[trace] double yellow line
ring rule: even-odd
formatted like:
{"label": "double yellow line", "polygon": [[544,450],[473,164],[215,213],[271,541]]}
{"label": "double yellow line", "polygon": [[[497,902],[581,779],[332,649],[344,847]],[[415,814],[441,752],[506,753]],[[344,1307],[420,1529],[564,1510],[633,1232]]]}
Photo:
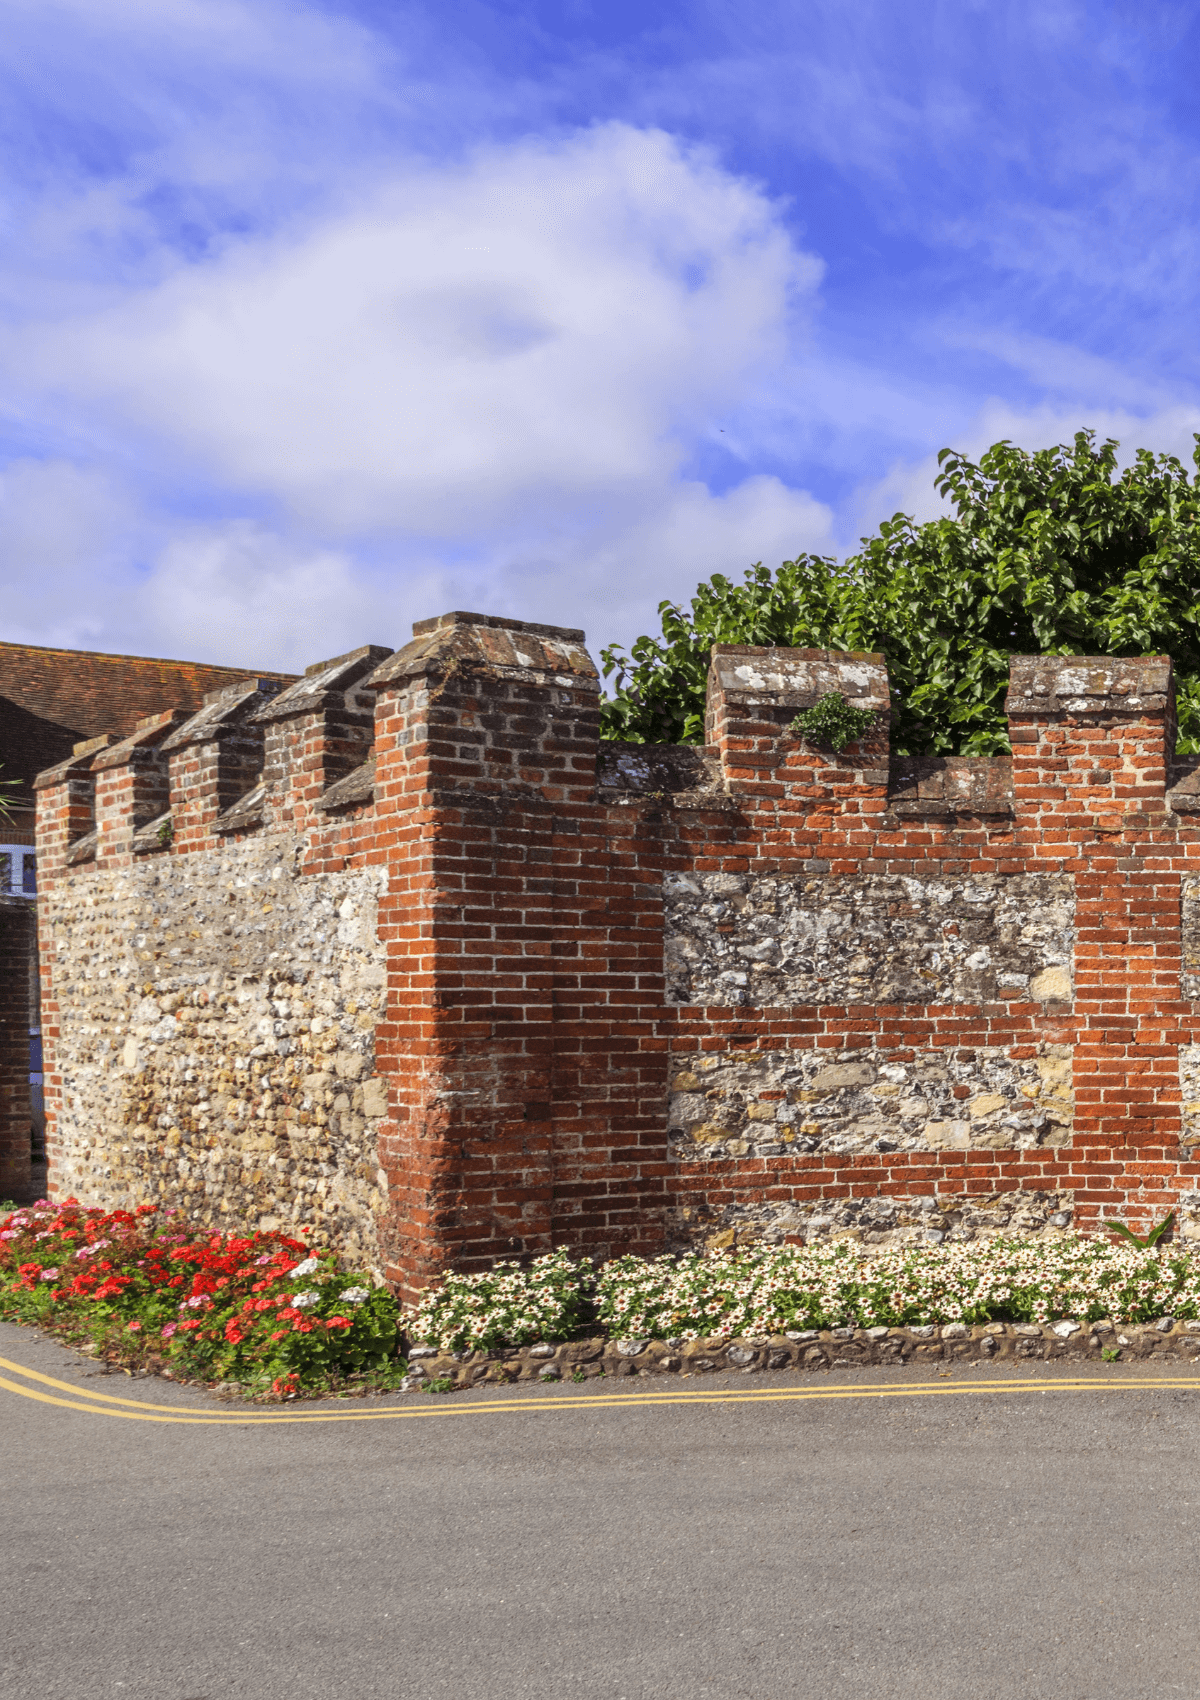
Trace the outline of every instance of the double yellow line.
{"label": "double yellow line", "polygon": [[533,1397],[479,1400],[471,1398],[424,1399],[418,1404],[367,1410],[333,1409],[266,1412],[254,1409],[216,1410],[172,1407],[85,1390],[0,1356],[0,1389],[18,1396],[64,1409],[139,1422],[216,1426],[237,1426],[418,1420],[461,1416],[553,1414],[557,1412],[670,1405],[711,1405],[972,1396],[1020,1393],[1200,1390],[1200,1376],[1072,1378],[1043,1381],[1036,1376],[938,1385],[927,1382],[875,1386],[847,1384],[757,1389],[710,1386],[694,1389],[663,1387],[625,1392],[605,1391],[569,1396],[546,1392]]}

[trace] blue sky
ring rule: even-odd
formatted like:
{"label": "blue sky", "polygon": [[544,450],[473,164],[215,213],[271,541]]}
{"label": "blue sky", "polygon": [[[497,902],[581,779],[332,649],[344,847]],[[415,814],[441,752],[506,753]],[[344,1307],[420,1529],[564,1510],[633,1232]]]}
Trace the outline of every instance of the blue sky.
{"label": "blue sky", "polygon": [[658,599],[686,597],[701,577],[810,550],[843,553],[893,511],[933,513],[932,468],[940,446],[976,451],[1003,435],[1036,448],[1089,425],[1124,442],[1189,455],[1200,418],[1197,344],[1200,12],[1191,4],[1013,3],[670,4],[667,0],[413,5],[380,0],[8,0],[0,49],[0,209],[7,260],[0,278],[0,524],[8,639],[296,668],[364,641],[402,644],[412,619],[460,606],[586,627],[593,647],[653,628]]}

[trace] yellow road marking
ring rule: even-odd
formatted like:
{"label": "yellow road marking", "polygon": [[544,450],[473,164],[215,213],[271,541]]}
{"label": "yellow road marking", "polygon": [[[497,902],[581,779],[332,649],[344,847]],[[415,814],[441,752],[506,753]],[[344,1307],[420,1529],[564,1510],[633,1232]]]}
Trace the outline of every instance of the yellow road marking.
{"label": "yellow road marking", "polygon": [[166,1407],[78,1388],[0,1357],[0,1369],[73,1396],[63,1399],[0,1375],[0,1389],[34,1401],[83,1412],[135,1421],[197,1425],[263,1425],[400,1420],[488,1414],[530,1414],[652,1405],[753,1403],[984,1395],[997,1393],[1106,1392],[1183,1389],[1197,1391],[1200,1378],[1179,1376],[1123,1380],[1067,1379],[1041,1383],[1037,1377],[939,1386],[926,1383],[903,1383],[881,1386],[845,1384],[810,1388],[657,1390],[529,1400],[457,1401],[385,1410],[281,1412],[216,1412],[190,1407]]}

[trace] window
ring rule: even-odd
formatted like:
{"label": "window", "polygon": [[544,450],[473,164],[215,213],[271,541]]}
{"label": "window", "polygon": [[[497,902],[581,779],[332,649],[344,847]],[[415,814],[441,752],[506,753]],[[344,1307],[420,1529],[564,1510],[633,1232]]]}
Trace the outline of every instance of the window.
{"label": "window", "polygon": [[33,845],[0,844],[0,894],[31,897],[36,897],[36,855]]}

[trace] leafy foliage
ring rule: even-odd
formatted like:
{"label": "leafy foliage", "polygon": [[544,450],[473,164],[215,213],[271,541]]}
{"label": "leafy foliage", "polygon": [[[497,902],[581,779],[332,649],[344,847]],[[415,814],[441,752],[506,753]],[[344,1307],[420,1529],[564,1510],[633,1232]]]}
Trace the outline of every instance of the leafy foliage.
{"label": "leafy foliage", "polygon": [[21,786],[20,780],[0,780],[0,821],[11,821],[13,807],[18,803]]}
{"label": "leafy foliage", "polygon": [[[1009,749],[1003,704],[1012,654],[1171,655],[1175,663],[1181,752],[1200,752],[1200,472],[1193,477],[1175,457],[1138,450],[1133,465],[1117,470],[1118,443],[1080,430],[1072,443],[1030,453],[1002,440],[988,449],[977,464],[948,449],[939,454],[938,492],[950,501],[951,515],[920,525],[897,513],[845,563],[809,554],[784,562],[776,573],[756,563],[739,586],[720,574],[700,585],[688,608],[660,603],[661,638],[639,637],[627,655],[616,645],[602,651],[605,677],[615,675],[615,696],[603,706],[603,736],[636,742],[701,742],[709,653],[714,642],[884,652],[893,691],[892,747],[897,753],[988,755]],[[1192,459],[1200,470],[1200,438]]]}
{"label": "leafy foliage", "polygon": [[1109,1221],[1106,1225],[1109,1229],[1136,1246],[1146,1249],[1154,1247],[1173,1225],[1175,1214],[1172,1210],[1164,1220],[1156,1225],[1145,1236],[1139,1236],[1125,1225],[1114,1221]]}
{"label": "leafy foliage", "polygon": [[826,694],[813,705],[796,716],[789,729],[818,744],[823,743],[838,753],[865,733],[876,720],[876,711],[854,708],[841,693],[834,691]]}

